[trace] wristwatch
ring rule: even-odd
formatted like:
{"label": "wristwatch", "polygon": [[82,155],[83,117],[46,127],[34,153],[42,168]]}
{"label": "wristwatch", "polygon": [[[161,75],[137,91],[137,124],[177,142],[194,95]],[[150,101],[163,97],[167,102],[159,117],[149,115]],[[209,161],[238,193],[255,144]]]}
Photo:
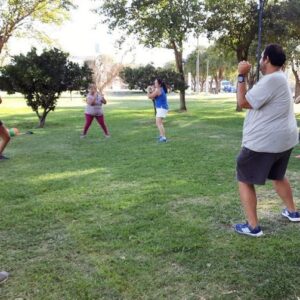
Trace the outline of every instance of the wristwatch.
{"label": "wristwatch", "polygon": [[241,74],[239,74],[238,77],[238,83],[244,83],[245,81],[245,75]]}

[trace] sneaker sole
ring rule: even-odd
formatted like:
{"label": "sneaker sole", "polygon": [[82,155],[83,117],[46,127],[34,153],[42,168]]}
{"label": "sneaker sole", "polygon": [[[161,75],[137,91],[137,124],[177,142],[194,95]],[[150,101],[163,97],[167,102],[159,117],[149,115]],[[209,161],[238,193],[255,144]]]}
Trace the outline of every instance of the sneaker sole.
{"label": "sneaker sole", "polygon": [[5,280],[0,281],[0,285],[1,284],[5,283],[8,279],[8,277],[4,279]]}
{"label": "sneaker sole", "polygon": [[0,284],[1,284],[5,283],[8,279],[9,277],[9,273],[5,272],[7,275],[1,282],[0,280]]}
{"label": "sneaker sole", "polygon": [[300,218],[292,218],[287,215],[286,214],[282,212],[281,215],[289,220],[289,221],[294,222],[300,222]]}
{"label": "sneaker sole", "polygon": [[246,235],[252,237],[259,237],[263,236],[263,232],[262,231],[256,234],[241,232],[237,230],[234,228],[235,232],[241,235]]}

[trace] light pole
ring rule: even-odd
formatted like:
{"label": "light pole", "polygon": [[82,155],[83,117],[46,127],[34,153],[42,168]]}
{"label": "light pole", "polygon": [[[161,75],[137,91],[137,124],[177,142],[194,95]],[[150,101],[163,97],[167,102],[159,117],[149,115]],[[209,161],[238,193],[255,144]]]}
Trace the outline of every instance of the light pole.
{"label": "light pole", "polygon": [[199,36],[197,39],[197,52],[196,69],[196,92],[199,93],[200,93],[200,71],[199,64],[200,60],[199,57],[200,53],[199,46]]}
{"label": "light pole", "polygon": [[209,59],[207,59],[207,67],[206,74],[207,72],[206,77],[206,94],[208,94],[209,90],[209,80],[208,76],[209,72]]}
{"label": "light pole", "polygon": [[264,0],[257,0],[259,14],[258,27],[258,39],[257,54],[256,52],[257,58],[257,65],[256,76],[258,82],[259,80],[260,65],[261,51],[262,33],[263,18],[264,4]]}

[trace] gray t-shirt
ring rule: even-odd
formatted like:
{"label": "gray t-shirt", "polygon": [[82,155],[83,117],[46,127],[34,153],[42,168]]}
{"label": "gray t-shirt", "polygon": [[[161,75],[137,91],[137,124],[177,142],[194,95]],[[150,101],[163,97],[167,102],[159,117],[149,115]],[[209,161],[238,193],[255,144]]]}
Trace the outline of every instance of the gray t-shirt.
{"label": "gray t-shirt", "polygon": [[298,143],[298,130],[295,117],[292,97],[285,74],[281,71],[278,71],[264,76],[252,89],[247,92],[246,97],[253,109],[249,109],[244,122],[242,146],[257,152],[278,153],[283,152],[292,148]]}
{"label": "gray t-shirt", "polygon": [[[97,93],[98,94],[93,95],[89,94],[87,96],[87,105],[84,113],[95,116],[99,116],[103,115],[102,104],[102,99],[103,99],[101,95]],[[91,105],[91,102],[92,104],[95,99],[95,104]]]}

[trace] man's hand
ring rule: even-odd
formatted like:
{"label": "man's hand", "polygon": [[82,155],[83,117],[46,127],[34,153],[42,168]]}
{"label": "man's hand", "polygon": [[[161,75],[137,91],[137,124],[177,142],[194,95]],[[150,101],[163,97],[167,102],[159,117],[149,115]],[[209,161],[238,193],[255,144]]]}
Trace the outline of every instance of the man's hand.
{"label": "man's hand", "polygon": [[238,65],[238,74],[247,75],[249,72],[251,68],[251,64],[247,61],[241,61]]}

